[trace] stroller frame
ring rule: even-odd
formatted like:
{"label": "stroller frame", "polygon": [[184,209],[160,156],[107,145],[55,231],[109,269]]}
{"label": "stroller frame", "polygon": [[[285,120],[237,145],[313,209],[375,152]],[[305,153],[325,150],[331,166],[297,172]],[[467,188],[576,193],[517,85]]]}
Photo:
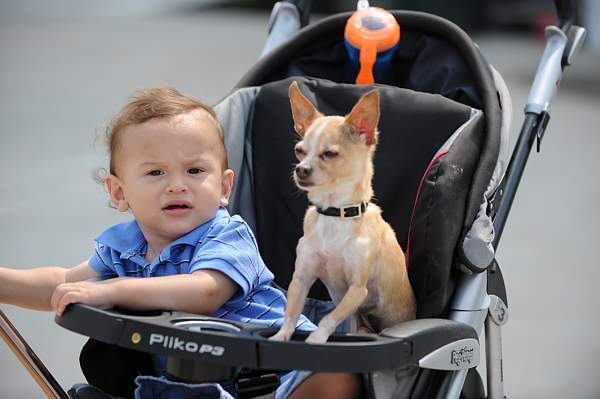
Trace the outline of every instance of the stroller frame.
{"label": "stroller frame", "polygon": [[[561,80],[565,67],[571,65],[585,38],[585,28],[575,25],[576,9],[576,0],[554,0],[559,18],[558,26],[546,27],[546,46],[535,76],[525,108],[525,116],[518,139],[505,172],[489,197],[488,211],[492,219],[495,235],[492,243],[493,249],[497,249],[517,190],[532,148],[536,142],[538,153],[550,116],[550,105],[557,91],[556,83]],[[502,327],[508,320],[508,302],[501,269],[493,257],[489,264],[480,266],[470,264],[467,272],[460,275],[447,319],[471,326],[481,340],[485,336],[486,349],[487,399],[504,399],[502,363]],[[286,0],[275,4],[269,23],[269,35],[261,56],[265,56],[291,37],[298,30],[307,24],[310,11],[311,0]],[[3,338],[49,397],[62,399],[69,397],[58,385],[51,375],[4,315],[0,311],[0,331]],[[472,397],[469,391],[482,398],[483,393],[480,378],[468,379],[469,371],[479,364],[479,344],[477,343],[472,362],[458,364],[443,382],[444,398]],[[437,370],[449,370],[447,364],[452,352],[464,345],[464,339],[441,346],[420,359],[419,368]],[[371,380],[379,383],[374,384],[373,393],[376,398],[393,397],[395,386],[394,369],[372,371]],[[499,93],[506,113],[510,115],[511,110],[508,93],[499,74],[490,66]],[[401,324],[386,331],[388,336],[402,337],[406,332]],[[62,322],[58,320],[59,324],[77,331],[67,320]],[[82,308],[77,304],[71,308]]]}

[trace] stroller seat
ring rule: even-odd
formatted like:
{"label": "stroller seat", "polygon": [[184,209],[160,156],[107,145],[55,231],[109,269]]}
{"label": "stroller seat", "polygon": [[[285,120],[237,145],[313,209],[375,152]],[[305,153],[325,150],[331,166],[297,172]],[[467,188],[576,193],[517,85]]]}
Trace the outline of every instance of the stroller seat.
{"label": "stroller seat", "polygon": [[[470,38],[455,25],[439,17],[416,12],[392,11],[402,28],[402,38],[390,66],[374,71],[381,100],[380,141],[375,156],[374,199],[383,209],[383,216],[392,225],[403,248],[407,252],[409,273],[417,297],[419,317],[447,317],[454,288],[462,272],[479,273],[487,270],[494,258],[492,219],[494,215],[493,200],[507,164],[508,130],[511,108],[510,97],[500,75],[487,64]],[[345,115],[359,97],[371,88],[352,85],[359,67],[349,60],[342,40],[344,25],[350,13],[333,16],[306,27],[290,40],[267,55],[239,82],[237,90],[217,105],[216,110],[225,126],[229,159],[237,177],[232,203],[232,211],[241,214],[254,228],[263,258],[273,271],[280,286],[287,287],[292,275],[296,244],[302,233],[301,221],[308,204],[306,197],[295,187],[290,178],[295,160],[292,149],[297,137],[294,132],[287,90],[291,81],[298,80],[307,96],[325,114]],[[311,290],[311,297],[323,299],[328,297],[325,288],[318,285]],[[505,294],[500,289],[497,293],[506,302]]]}
{"label": "stroller seat", "polygon": [[[440,96],[391,86],[375,85],[381,96],[381,112],[379,141],[375,156],[374,201],[383,208],[383,217],[391,224],[408,259],[407,265],[417,300],[418,318],[446,316],[454,278],[452,267],[454,250],[460,237],[468,195],[484,137],[483,112]],[[290,177],[295,159],[293,149],[299,138],[294,131],[287,90],[292,81],[298,81],[303,92],[325,115],[346,115],[360,96],[373,88],[302,77],[293,77],[264,85],[257,91],[252,115],[251,130],[253,165],[253,195],[239,192],[232,205],[234,212],[239,211],[246,219],[255,220],[254,230],[264,259],[274,273],[277,284],[285,288],[290,282],[294,267],[296,245],[302,234],[302,220],[308,205],[307,196],[297,189]],[[329,299],[323,286],[313,289],[312,297],[325,300]],[[247,214],[248,210],[235,208],[243,201],[247,205],[253,198],[255,214]],[[216,110],[221,113],[221,105]]]}

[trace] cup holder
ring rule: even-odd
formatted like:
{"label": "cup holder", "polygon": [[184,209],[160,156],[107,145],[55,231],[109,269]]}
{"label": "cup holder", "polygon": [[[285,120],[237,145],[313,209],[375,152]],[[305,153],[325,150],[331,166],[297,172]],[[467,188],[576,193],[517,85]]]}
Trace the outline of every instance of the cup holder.
{"label": "cup holder", "polygon": [[[293,333],[293,334],[290,338],[290,342],[301,342],[305,341],[308,336],[310,332],[298,331],[297,331]],[[278,332],[278,329],[266,329],[264,330],[260,330],[255,332],[254,335],[257,336],[267,339],[274,335]],[[277,341],[272,341],[275,342]]]}
{"label": "cup holder", "polygon": [[[235,367],[227,366],[204,361],[197,361],[183,358],[179,358],[172,356],[167,356],[167,374],[181,381],[193,383],[200,383],[230,380],[234,378],[237,370]],[[184,329],[188,331],[197,332],[236,333],[241,331],[240,328],[229,323],[215,320],[199,319],[179,319],[171,321],[171,324],[178,328]]]}
{"label": "cup holder", "polygon": [[241,328],[229,323],[221,321],[214,320],[198,319],[177,319],[170,322],[175,326],[189,331],[198,332],[220,332],[233,333],[240,332]]}

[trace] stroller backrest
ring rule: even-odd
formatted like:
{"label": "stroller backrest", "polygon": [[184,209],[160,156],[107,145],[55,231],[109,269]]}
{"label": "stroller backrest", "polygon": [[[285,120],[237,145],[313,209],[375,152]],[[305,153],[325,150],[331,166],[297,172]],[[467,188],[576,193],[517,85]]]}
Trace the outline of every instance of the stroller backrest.
{"label": "stroller backrest", "polygon": [[[446,313],[454,288],[457,265],[470,262],[462,252],[462,243],[483,208],[498,154],[500,114],[495,88],[471,41],[457,46],[454,41],[469,38],[446,21],[417,13],[394,12],[404,30],[401,45],[392,68],[383,77],[385,85],[376,85],[382,96],[379,146],[375,158],[375,201],[382,206],[385,219],[394,227],[399,241],[409,256],[409,274],[417,297],[419,317],[436,317]],[[293,147],[296,141],[286,89],[293,80],[299,80],[303,91],[324,114],[345,115],[361,95],[370,88],[348,84],[352,66],[348,65],[341,40],[345,16],[337,16],[301,31],[295,38],[261,61],[241,82],[243,87],[216,107],[228,131],[245,131],[244,139],[231,135],[226,144],[238,154],[230,157],[240,167],[232,211],[241,213],[254,227],[263,257],[274,273],[278,284],[286,288],[292,276],[297,242],[302,233],[302,217],[308,204],[305,195],[294,187],[291,175],[294,162]],[[327,293],[321,285],[311,290],[311,296],[327,299]]]}
{"label": "stroller backrest", "polygon": [[[433,306],[432,298],[445,302],[444,295],[439,299],[439,290],[447,285],[456,243],[461,233],[466,199],[479,153],[478,148],[481,144],[481,114],[468,107],[442,97],[388,86],[377,87],[381,96],[381,113],[379,142],[375,156],[375,174],[374,181],[375,201],[382,207],[384,218],[392,225],[403,248],[409,251],[409,272],[418,299],[420,315],[431,315],[430,306],[439,309],[440,304]],[[293,78],[264,85],[256,98],[252,128],[252,143],[254,162],[254,194],[257,236],[263,257],[276,276],[276,282],[284,287],[289,283],[294,268],[295,248],[302,233],[302,219],[308,204],[306,196],[295,187],[291,178],[291,170],[295,161],[293,149],[299,138],[295,134],[286,90]],[[302,92],[326,115],[346,115],[359,97],[371,88],[336,84],[328,81],[299,78]],[[315,296],[324,297],[323,292],[313,292]],[[464,152],[467,141],[472,148]]]}

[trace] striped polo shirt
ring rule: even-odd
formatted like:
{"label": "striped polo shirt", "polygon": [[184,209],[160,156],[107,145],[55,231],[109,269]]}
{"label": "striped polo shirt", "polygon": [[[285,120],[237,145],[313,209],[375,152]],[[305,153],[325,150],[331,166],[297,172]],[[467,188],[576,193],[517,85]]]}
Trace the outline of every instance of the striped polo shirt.
{"label": "striped polo shirt", "polygon": [[[152,262],[146,262],[147,243],[140,228],[135,220],[115,225],[103,232],[96,240],[94,252],[89,260],[89,265],[105,279],[117,277],[150,277],[192,273],[197,270],[206,269],[218,270],[226,275],[238,285],[239,289],[224,305],[210,316],[271,327],[280,327],[283,323],[286,301],[284,294],[278,289],[272,286],[273,275],[261,258],[255,238],[249,227],[240,216],[230,216],[227,210],[221,207],[212,219],[193,230],[166,246]],[[301,330],[312,330],[317,328],[302,314],[296,326]]]}

